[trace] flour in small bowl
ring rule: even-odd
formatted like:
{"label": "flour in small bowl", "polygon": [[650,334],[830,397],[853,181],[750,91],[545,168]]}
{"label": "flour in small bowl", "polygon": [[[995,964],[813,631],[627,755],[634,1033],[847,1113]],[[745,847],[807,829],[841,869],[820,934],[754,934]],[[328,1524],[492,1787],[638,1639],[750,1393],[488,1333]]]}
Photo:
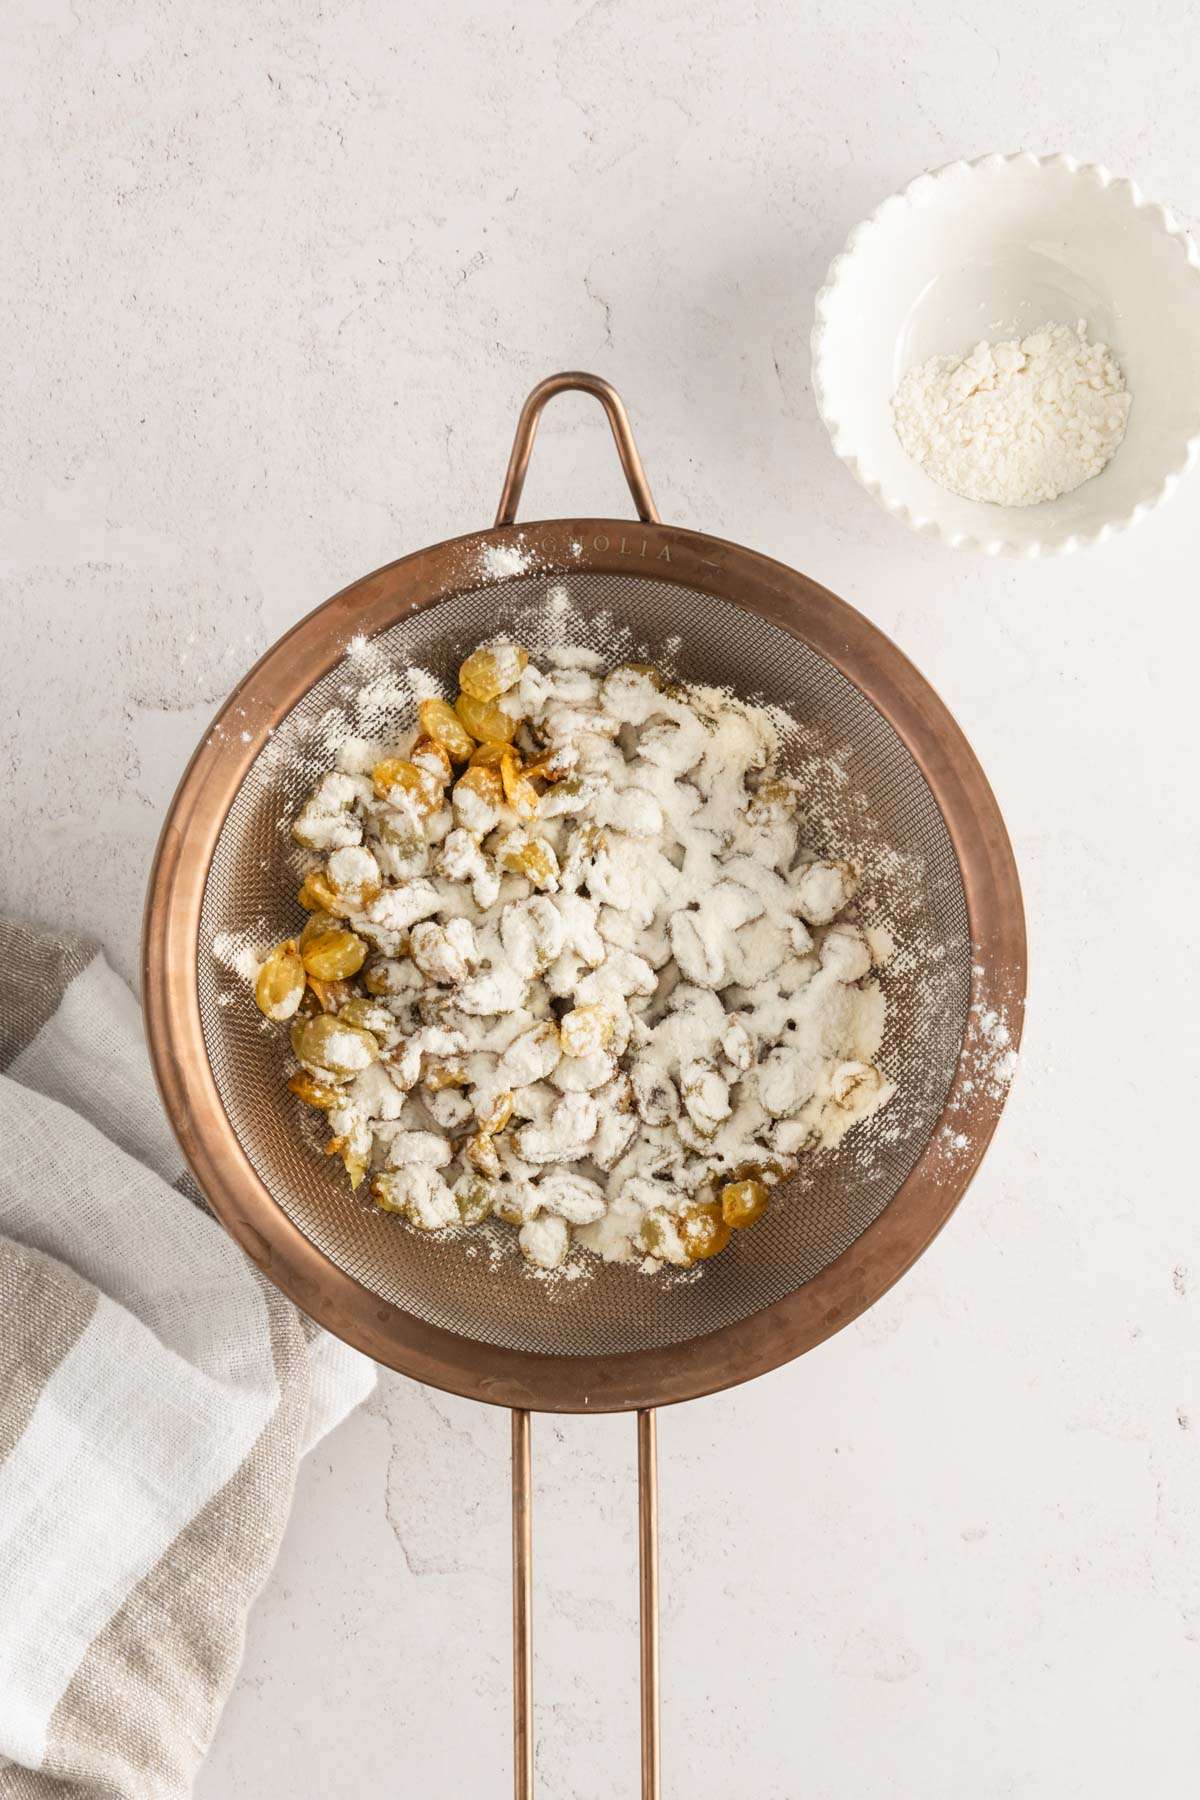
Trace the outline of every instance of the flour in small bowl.
{"label": "flour in small bowl", "polygon": [[1021,339],[994,343],[981,341],[965,356],[936,356],[905,374],[892,400],[893,424],[902,447],[937,484],[969,500],[1020,507],[1052,500],[1070,492],[1103,470],[1123,440],[1132,399],[1117,359],[1107,345],[1089,342],[1086,321],[1073,326],[1049,323]]}

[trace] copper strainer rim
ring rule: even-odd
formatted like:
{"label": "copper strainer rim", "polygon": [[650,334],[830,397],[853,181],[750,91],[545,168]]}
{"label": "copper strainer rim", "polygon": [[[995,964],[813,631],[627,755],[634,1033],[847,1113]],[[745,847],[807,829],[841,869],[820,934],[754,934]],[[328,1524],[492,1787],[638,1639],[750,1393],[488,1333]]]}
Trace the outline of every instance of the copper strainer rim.
{"label": "copper strainer rim", "polygon": [[[973,752],[945,706],[901,651],[862,615],[808,577],[740,545],[664,524],[579,518],[496,528],[435,545],[396,561],[353,583],[305,617],[261,659],[228,698],[191,760],[167,815],[152,870],[144,931],[143,988],[149,1050],[166,1109],[192,1171],[221,1221],[263,1271],[323,1326],[382,1363],[425,1383],[490,1403],[549,1411],[615,1411],[679,1402],[746,1381],[806,1351],[855,1318],[905,1272],[949,1218],[973,1176],[1003,1109],[1003,1093],[965,1084],[962,1059],[928,1144],[892,1200],[846,1252],[795,1292],[742,1320],[678,1345],[607,1355],[551,1356],[477,1342],[391,1306],[339,1268],[290,1221],[253,1169],[222,1105],[204,1045],[198,994],[199,921],[206,879],[222,822],[266,738],[309,688],[338,661],[353,634],[373,635],[460,592],[486,546],[517,546],[543,573],[651,573],[659,581],[708,592],[770,620],[827,659],[873,703],[907,747],[940,808],[960,866],[972,942],[972,1004],[1003,1005],[1017,1042],[1025,984],[1025,933],[1020,888],[1011,846],[994,796]],[[937,1150],[937,1126],[952,1112],[958,1149],[951,1165]]]}

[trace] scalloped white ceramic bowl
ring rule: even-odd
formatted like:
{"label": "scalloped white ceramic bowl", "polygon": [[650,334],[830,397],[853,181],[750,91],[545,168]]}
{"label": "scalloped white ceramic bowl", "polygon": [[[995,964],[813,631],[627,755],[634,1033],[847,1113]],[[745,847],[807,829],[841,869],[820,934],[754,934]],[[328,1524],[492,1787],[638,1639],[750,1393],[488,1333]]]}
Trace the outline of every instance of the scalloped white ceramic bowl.
{"label": "scalloped white ceramic bowl", "polygon": [[[1200,255],[1166,210],[1147,201],[1133,183],[1063,155],[1043,158],[1024,153],[953,164],[919,177],[854,230],[817,297],[812,346],[816,402],[838,455],[885,508],[914,529],[958,547],[1030,557],[1067,552],[1100,541],[1140,519],[1169,495],[1200,450]],[[1073,323],[1080,318],[1117,353],[1133,398],[1126,438],[1105,470],[1070,494],[1033,507],[1008,508],[965,500],[936,485],[902,450],[893,429],[889,402],[904,372],[933,355],[964,352],[980,340],[1019,336],[1048,321]]]}

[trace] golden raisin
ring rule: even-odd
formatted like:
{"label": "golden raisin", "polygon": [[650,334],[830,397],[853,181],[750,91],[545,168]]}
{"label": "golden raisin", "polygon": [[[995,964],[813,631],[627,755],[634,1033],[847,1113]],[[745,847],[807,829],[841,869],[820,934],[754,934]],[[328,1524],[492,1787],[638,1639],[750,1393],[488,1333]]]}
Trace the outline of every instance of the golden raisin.
{"label": "golden raisin", "polygon": [[308,986],[321,1012],[334,1013],[339,1011],[350,997],[353,990],[350,983],[344,980],[334,980],[326,981],[314,976],[308,975]]}
{"label": "golden raisin", "polygon": [[519,818],[525,821],[532,819],[538,811],[539,795],[532,782],[522,770],[520,760],[516,752],[511,751],[501,758],[500,769],[505,797],[509,805]]}
{"label": "golden raisin", "polygon": [[454,1195],[463,1224],[470,1226],[481,1223],[492,1211],[496,1190],[489,1182],[478,1177],[474,1177],[455,1186]]}
{"label": "golden raisin", "polygon": [[344,1097],[340,1089],[330,1083],[321,1081],[306,1070],[300,1070],[287,1081],[287,1088],[307,1104],[321,1110],[327,1110],[341,1103]]}
{"label": "golden raisin", "polygon": [[360,1151],[356,1151],[348,1148],[342,1152],[342,1160],[347,1171],[352,1189],[358,1189],[365,1175],[368,1165],[367,1156]]}
{"label": "golden raisin", "polygon": [[385,1172],[375,1177],[370,1185],[370,1192],[377,1206],[382,1210],[403,1214],[406,1210],[406,1201],[395,1198],[394,1185],[397,1178],[395,1172]]}
{"label": "golden raisin", "polygon": [[344,1024],[336,1015],[323,1013],[313,1018],[299,1021],[292,1028],[292,1047],[299,1061],[328,1071],[337,1076],[352,1076],[378,1059],[379,1045],[371,1032],[351,1024]]}
{"label": "golden raisin", "polygon": [[557,782],[572,772],[577,759],[572,747],[568,745],[559,745],[553,748],[541,751],[533,762],[527,765],[525,771],[526,775],[551,782]]}
{"label": "golden raisin", "polygon": [[259,969],[255,984],[255,998],[259,1009],[269,1020],[282,1021],[293,1017],[300,1005],[304,990],[304,968],[296,942],[289,939],[272,950]]}
{"label": "golden raisin", "polygon": [[721,1192],[721,1210],[725,1224],[734,1228],[744,1228],[754,1223],[765,1212],[768,1202],[768,1191],[763,1182],[753,1179],[728,1183]]}
{"label": "golden raisin", "polygon": [[376,816],[375,826],[381,839],[395,849],[402,860],[416,858],[423,863],[426,844],[426,838],[419,822],[415,825],[404,815],[393,808]]}
{"label": "golden raisin", "polygon": [[376,795],[382,800],[387,800],[397,788],[405,794],[418,813],[424,816],[436,809],[440,798],[436,781],[410,761],[402,758],[391,758],[381,762],[372,768],[372,781]]}
{"label": "golden raisin", "polygon": [[598,1004],[583,1004],[566,1013],[560,1021],[560,1034],[563,1051],[567,1056],[581,1057],[607,1046],[614,1033],[614,1021],[610,1012]]}
{"label": "golden raisin", "polygon": [[459,779],[455,786],[455,792],[462,790],[473,792],[490,805],[499,806],[503,803],[503,789],[502,778],[497,768],[477,766],[469,768]]}
{"label": "golden raisin", "polygon": [[557,859],[551,846],[534,838],[525,844],[504,851],[501,856],[502,865],[511,872],[523,875],[539,888],[546,889],[558,878],[559,870]]}
{"label": "golden raisin", "polygon": [[665,1211],[655,1208],[644,1215],[638,1235],[638,1245],[651,1256],[662,1257],[666,1255],[677,1233],[675,1223]]}
{"label": "golden raisin", "polygon": [[523,648],[509,643],[500,643],[495,645],[478,649],[463,663],[459,671],[459,684],[464,693],[481,702],[491,702],[517,682],[528,663],[528,654]]}
{"label": "golden raisin", "polygon": [[323,981],[338,981],[348,979],[360,970],[366,958],[367,946],[364,941],[348,929],[330,920],[318,929],[306,928],[301,941],[300,952],[305,972]]}
{"label": "golden raisin", "polygon": [[747,815],[753,818],[759,813],[773,809],[784,810],[795,810],[797,795],[794,784],[785,778],[772,777],[762,780],[751,796]]}
{"label": "golden raisin", "polygon": [[299,904],[310,912],[322,912],[331,916],[344,916],[349,909],[346,900],[341,897],[330,881],[324,869],[318,868],[308,872],[298,894]]}
{"label": "golden raisin", "polygon": [[362,1028],[377,1036],[387,1033],[395,1024],[394,1017],[387,1007],[374,1000],[363,995],[354,995],[343,1004],[338,1013],[339,1022]]}
{"label": "golden raisin", "polygon": [[492,767],[500,769],[505,758],[516,754],[511,745],[497,741],[483,743],[474,750],[470,759],[469,767]]}
{"label": "golden raisin", "polygon": [[731,1235],[731,1227],[724,1219],[720,1202],[715,1200],[690,1206],[678,1218],[678,1233],[690,1261],[695,1262],[713,1257],[725,1248]]}
{"label": "golden raisin", "polygon": [[664,686],[663,677],[657,668],[646,663],[628,662],[615,666],[605,678],[601,686],[601,700],[610,702],[616,696],[629,693],[631,685],[630,677],[639,678],[649,683],[654,690],[662,691]]}
{"label": "golden raisin", "polygon": [[444,745],[434,738],[426,736],[417,739],[412,748],[410,758],[413,764],[422,773],[428,775],[443,789],[452,778],[452,762],[448,751]]}
{"label": "golden raisin", "polygon": [[469,1139],[464,1145],[462,1153],[466,1160],[477,1172],[486,1176],[497,1177],[501,1172],[501,1166],[492,1136],[482,1129]]}
{"label": "golden raisin", "polygon": [[384,960],[374,963],[361,974],[361,984],[370,995],[377,997],[401,990],[397,986],[400,959],[407,948],[407,934],[404,934],[403,947],[398,951],[395,959]]}
{"label": "golden raisin", "polygon": [[730,1172],[730,1180],[735,1183],[750,1180],[769,1186],[773,1183],[784,1178],[794,1171],[795,1164],[794,1159],[784,1160],[767,1155],[760,1158],[737,1165]]}
{"label": "golden raisin", "polygon": [[449,703],[439,697],[420,701],[418,713],[422,733],[443,746],[453,762],[463,762],[469,758],[474,747],[473,739]]}
{"label": "golden raisin", "polygon": [[330,1156],[336,1155],[340,1156],[350,1178],[352,1188],[356,1189],[361,1183],[367,1169],[367,1159],[360,1149],[353,1148],[347,1138],[342,1136],[336,1136],[329,1139],[324,1148],[324,1155]]}
{"label": "golden raisin", "polygon": [[515,734],[518,720],[493,702],[481,702],[466,692],[458,694],[455,704],[455,709],[460,720],[473,737],[482,742],[510,742]]}
{"label": "golden raisin", "polygon": [[319,909],[311,912],[299,936],[299,948],[302,956],[307,945],[315,935],[336,925],[336,921],[333,916]]}
{"label": "golden raisin", "polygon": [[489,1109],[478,1122],[479,1130],[489,1135],[493,1135],[503,1130],[512,1116],[514,1100],[511,1091],[503,1091],[495,1096]]}
{"label": "golden raisin", "polygon": [[496,1217],[513,1226],[519,1226],[527,1221],[530,1214],[524,1202],[522,1186],[500,1185],[496,1191],[493,1203],[493,1210]]}
{"label": "golden raisin", "polygon": [[444,1061],[430,1063],[426,1069],[423,1078],[425,1086],[432,1092],[438,1092],[450,1087],[462,1087],[468,1084],[468,1076],[466,1070],[459,1064]]}
{"label": "golden raisin", "polygon": [[[336,896],[342,913],[348,911],[362,911],[376,899],[383,889],[378,876],[378,867],[370,853],[364,861],[351,863],[347,881],[340,887],[331,869],[327,867],[326,874],[329,886]],[[359,871],[356,879],[352,872],[355,868]]]}

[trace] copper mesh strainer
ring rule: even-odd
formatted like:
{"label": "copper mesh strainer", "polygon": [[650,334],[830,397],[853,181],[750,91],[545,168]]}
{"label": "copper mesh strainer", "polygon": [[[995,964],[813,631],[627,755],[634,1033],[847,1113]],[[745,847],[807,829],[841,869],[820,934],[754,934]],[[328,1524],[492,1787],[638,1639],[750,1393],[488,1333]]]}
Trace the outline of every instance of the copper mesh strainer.
{"label": "copper mesh strainer", "polygon": [[[993,1131],[1005,1094],[991,1057],[998,1018],[1017,1043],[1026,969],[1021,895],[1008,839],[987,781],[949,713],[900,652],[855,611],[799,574],[737,545],[660,525],[620,399],[598,377],[567,373],[540,384],[521,414],[495,529],[421,551],[361,580],[321,606],[268,652],[225,704],[186,772],[163,829],[145,914],[144,987],[149,1044],[166,1107],[186,1155],[220,1219],[267,1274],[323,1325],[391,1367],[434,1385],[514,1409],[515,1794],[533,1795],[529,1411],[638,1410],[641,1533],[643,1796],[658,1795],[656,1475],[653,1407],[734,1385],[807,1350],[870,1305],[921,1252],[960,1199]],[[687,1281],[671,1285],[613,1266],[573,1283],[534,1280],[502,1227],[487,1252],[417,1234],[356,1197],[306,1137],[281,1085],[281,1046],[212,952],[220,933],[280,938],[294,923],[296,874],[289,838],[280,828],[331,758],[331,728],[353,722],[365,675],[345,654],[351,639],[368,638],[372,668],[421,666],[447,681],[477,642],[503,629],[537,652],[564,631],[546,595],[564,588],[572,616],[568,636],[615,659],[653,660],[679,674],[782,709],[798,725],[782,761],[806,781],[810,842],[866,864],[862,903],[889,927],[899,950],[884,974],[889,1023],[880,1061],[900,1085],[893,1103],[777,1194],[767,1218]],[[538,417],[549,396],[578,387],[603,403],[642,523],[578,519],[513,526]],[[407,725],[405,690],[371,689],[371,735]]]}

